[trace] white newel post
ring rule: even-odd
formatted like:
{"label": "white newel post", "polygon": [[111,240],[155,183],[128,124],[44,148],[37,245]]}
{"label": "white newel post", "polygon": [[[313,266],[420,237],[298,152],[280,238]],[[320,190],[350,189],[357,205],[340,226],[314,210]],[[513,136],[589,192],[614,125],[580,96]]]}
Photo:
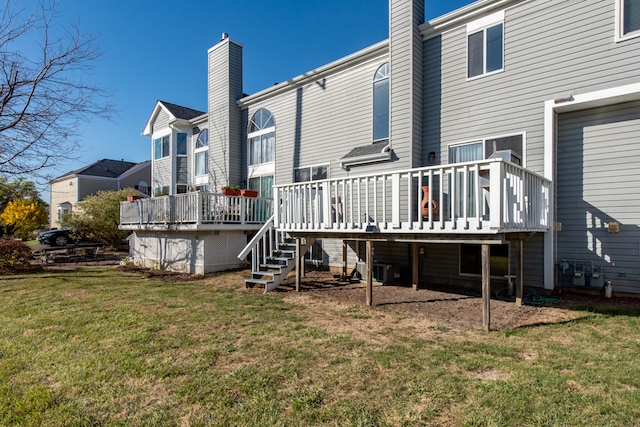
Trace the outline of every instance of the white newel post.
{"label": "white newel post", "polygon": [[500,229],[502,225],[503,210],[502,201],[503,196],[502,192],[504,179],[504,172],[503,163],[499,161],[495,161],[490,164],[490,225],[492,229]]}
{"label": "white newel post", "polygon": [[401,210],[400,205],[400,176],[398,173],[394,173],[391,178],[392,184],[392,228],[401,228],[401,218],[400,214]]}
{"label": "white newel post", "polygon": [[196,191],[196,221],[198,225],[202,224],[203,207],[203,203],[202,194],[199,190],[197,193]]}
{"label": "white newel post", "polygon": [[331,203],[330,184],[327,182],[322,182],[322,196],[323,217],[324,228],[331,228]]}

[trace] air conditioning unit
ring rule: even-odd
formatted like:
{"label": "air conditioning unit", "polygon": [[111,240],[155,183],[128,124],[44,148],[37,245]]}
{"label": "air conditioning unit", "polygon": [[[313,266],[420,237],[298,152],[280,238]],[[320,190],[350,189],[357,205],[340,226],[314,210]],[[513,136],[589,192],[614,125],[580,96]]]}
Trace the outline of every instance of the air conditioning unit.
{"label": "air conditioning unit", "polygon": [[518,165],[522,165],[522,160],[520,156],[508,148],[507,150],[499,150],[492,153],[489,157],[489,159],[497,158],[501,158],[506,161],[517,164]]}
{"label": "air conditioning unit", "polygon": [[[374,263],[372,269],[372,273],[373,281],[380,283],[383,285],[399,280],[401,276],[400,271],[392,264],[378,263]],[[366,262],[357,262],[356,268],[362,279],[366,279]]]}

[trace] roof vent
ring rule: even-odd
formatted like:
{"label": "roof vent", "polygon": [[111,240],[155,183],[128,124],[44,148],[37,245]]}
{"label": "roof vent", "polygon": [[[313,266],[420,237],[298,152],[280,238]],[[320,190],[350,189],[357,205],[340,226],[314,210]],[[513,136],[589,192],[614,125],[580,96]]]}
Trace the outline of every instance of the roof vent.
{"label": "roof vent", "polygon": [[228,33],[224,32],[223,32],[221,37],[221,41],[222,41],[228,38],[229,37]]}

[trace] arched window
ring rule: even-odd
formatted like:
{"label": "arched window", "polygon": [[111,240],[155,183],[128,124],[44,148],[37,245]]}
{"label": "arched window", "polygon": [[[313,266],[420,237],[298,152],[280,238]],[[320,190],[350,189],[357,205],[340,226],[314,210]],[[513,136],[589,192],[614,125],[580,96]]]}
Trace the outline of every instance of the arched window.
{"label": "arched window", "polygon": [[268,110],[263,108],[257,111],[252,118],[250,122],[248,136],[249,165],[253,165],[272,162],[274,161],[275,141],[275,125],[273,116]]}
{"label": "arched window", "polygon": [[387,139],[389,138],[389,111],[390,107],[389,98],[389,79],[390,73],[389,64],[385,63],[378,68],[375,74],[373,82],[373,140],[376,141]]}

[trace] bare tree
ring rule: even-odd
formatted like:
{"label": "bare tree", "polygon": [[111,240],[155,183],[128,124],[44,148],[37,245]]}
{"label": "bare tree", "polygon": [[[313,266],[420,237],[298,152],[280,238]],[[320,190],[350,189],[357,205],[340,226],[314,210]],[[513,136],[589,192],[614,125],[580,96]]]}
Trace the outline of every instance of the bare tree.
{"label": "bare tree", "polygon": [[95,117],[110,119],[115,110],[109,92],[84,80],[101,53],[94,37],[81,33],[78,28],[65,28],[56,24],[59,14],[54,3],[44,0],[39,1],[35,10],[28,10],[26,6],[20,7],[8,0],[0,13],[0,175],[18,175],[40,171],[55,164],[58,159],[78,158],[79,139],[78,128],[81,123]]}

